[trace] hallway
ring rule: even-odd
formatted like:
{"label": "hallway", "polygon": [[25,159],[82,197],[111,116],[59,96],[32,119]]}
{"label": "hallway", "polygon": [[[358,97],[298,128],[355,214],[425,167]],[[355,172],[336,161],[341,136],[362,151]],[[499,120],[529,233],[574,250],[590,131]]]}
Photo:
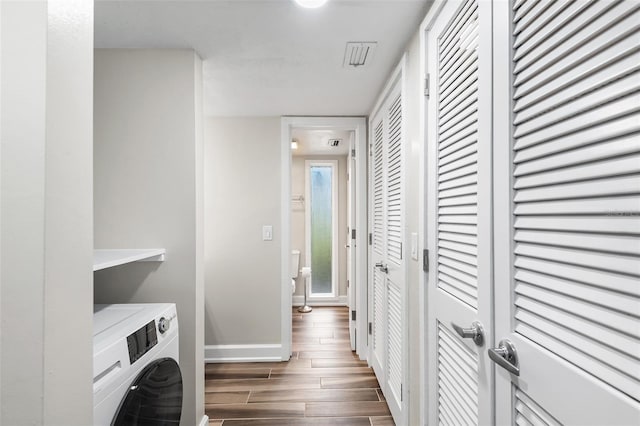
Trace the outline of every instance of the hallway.
{"label": "hallway", "polygon": [[358,359],[349,347],[348,313],[347,307],[316,307],[311,313],[301,314],[293,309],[293,354],[290,362],[256,363],[211,364],[205,365],[205,410],[210,420],[210,425],[239,426],[313,425],[394,426],[388,408],[372,370],[365,362]]}

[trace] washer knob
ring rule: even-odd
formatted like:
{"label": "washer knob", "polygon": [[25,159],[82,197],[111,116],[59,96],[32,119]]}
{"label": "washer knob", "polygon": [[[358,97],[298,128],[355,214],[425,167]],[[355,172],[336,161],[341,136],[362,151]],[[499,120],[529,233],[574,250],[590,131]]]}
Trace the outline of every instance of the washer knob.
{"label": "washer knob", "polygon": [[170,325],[170,320],[164,317],[161,317],[158,322],[158,331],[162,334],[164,334],[169,329]]}

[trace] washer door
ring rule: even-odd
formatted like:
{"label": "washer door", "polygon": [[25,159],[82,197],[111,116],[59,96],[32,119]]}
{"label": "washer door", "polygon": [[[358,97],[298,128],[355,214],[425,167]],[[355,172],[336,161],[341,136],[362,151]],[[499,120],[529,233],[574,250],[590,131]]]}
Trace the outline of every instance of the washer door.
{"label": "washer door", "polygon": [[152,425],[156,426],[167,425],[179,425],[181,414],[183,393],[182,388],[182,379],[180,369],[176,361],[171,358],[163,358],[154,361],[144,368],[131,385],[121,404],[112,424],[113,426],[134,425]]}

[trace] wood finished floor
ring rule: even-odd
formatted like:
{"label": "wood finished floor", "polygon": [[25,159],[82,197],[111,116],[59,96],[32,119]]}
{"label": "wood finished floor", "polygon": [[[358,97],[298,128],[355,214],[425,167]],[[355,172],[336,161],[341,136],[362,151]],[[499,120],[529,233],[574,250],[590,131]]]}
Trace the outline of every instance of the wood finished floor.
{"label": "wood finished floor", "polygon": [[206,364],[205,369],[205,410],[210,420],[210,426],[300,426],[304,425],[323,426],[395,426],[373,371],[350,350],[348,323],[348,309],[341,307],[315,307],[311,313],[302,314],[293,309],[293,356],[289,362]]}

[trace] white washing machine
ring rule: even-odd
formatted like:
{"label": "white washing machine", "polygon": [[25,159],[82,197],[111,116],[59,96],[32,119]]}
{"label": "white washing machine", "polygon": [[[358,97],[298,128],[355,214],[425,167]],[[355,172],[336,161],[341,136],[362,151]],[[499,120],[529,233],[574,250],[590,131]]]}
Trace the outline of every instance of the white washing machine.
{"label": "white washing machine", "polygon": [[182,379],[178,362],[179,347],[178,322],[175,304],[113,304],[111,305],[94,305],[94,317],[93,321],[94,335],[93,340],[94,348],[93,377],[94,425],[179,425],[182,407]]}

